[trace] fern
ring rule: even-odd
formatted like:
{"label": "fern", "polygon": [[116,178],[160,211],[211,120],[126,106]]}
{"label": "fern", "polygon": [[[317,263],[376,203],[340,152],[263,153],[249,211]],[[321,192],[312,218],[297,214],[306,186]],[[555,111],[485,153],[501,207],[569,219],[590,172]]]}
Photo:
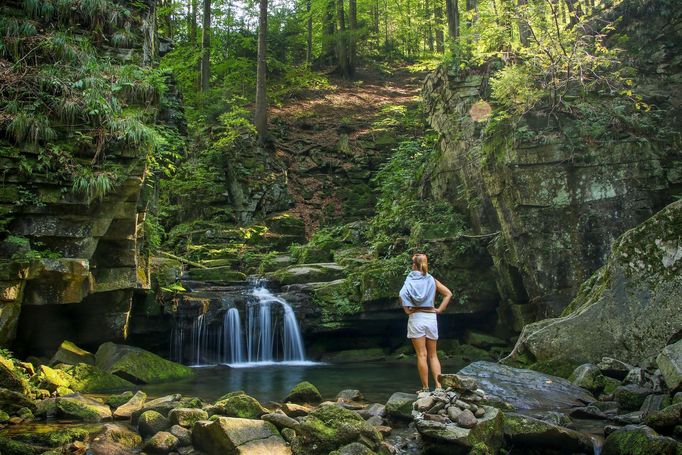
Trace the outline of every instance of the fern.
{"label": "fern", "polygon": [[88,203],[97,200],[102,201],[104,197],[114,189],[116,180],[115,175],[109,172],[88,172],[84,174],[76,176],[73,182],[72,191],[75,193],[84,195]]}
{"label": "fern", "polygon": [[43,115],[37,115],[24,111],[20,111],[14,117],[6,129],[13,137],[17,143],[29,142],[36,145],[40,142],[44,142],[54,140],[57,136],[55,131],[51,126],[49,120]]}

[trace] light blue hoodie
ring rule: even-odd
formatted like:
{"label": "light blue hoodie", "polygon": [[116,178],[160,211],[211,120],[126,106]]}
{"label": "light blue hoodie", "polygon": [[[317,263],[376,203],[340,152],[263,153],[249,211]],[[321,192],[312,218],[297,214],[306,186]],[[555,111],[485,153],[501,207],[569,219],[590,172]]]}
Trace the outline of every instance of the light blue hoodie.
{"label": "light blue hoodie", "polygon": [[420,271],[412,270],[408,275],[403,286],[400,291],[400,296],[403,306],[410,307],[419,307],[426,308],[435,306],[436,287],[435,280],[430,274],[423,275]]}

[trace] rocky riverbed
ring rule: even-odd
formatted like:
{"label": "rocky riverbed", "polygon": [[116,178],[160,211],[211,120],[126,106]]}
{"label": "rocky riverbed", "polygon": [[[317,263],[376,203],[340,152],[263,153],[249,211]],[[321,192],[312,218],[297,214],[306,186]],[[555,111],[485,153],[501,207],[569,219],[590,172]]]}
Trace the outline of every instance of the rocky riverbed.
{"label": "rocky riverbed", "polygon": [[[264,403],[242,391],[227,390],[216,400],[207,401],[197,397],[172,394],[153,398],[139,389],[145,384],[183,378],[192,381],[192,370],[136,348],[106,342],[93,354],[65,341],[48,365],[23,362],[5,355],[0,358],[0,451],[3,455],[62,454],[122,455],[139,453],[184,455],[253,454],[492,454],[505,453],[546,454],[582,453],[625,454],[682,454],[681,341],[664,348],[651,368],[630,365],[613,358],[579,366],[568,379],[485,361],[475,362],[456,373],[442,374],[443,389],[416,394],[409,391],[395,391],[385,403],[365,400],[361,390],[346,388],[333,397],[322,396],[313,383],[301,382],[278,401]],[[359,386],[349,376],[348,387]],[[117,393],[104,393],[115,388]]]}

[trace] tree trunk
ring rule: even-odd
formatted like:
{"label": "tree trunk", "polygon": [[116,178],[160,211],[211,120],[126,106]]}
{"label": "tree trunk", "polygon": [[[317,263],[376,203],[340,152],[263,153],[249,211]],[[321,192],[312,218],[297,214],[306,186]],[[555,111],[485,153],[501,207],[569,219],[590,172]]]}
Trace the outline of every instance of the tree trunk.
{"label": "tree trunk", "polygon": [[431,5],[429,0],[425,0],[425,11],[424,11],[426,26],[425,41],[426,39],[426,46],[430,53],[434,53],[434,40],[433,25],[432,18]]}
{"label": "tree trunk", "polygon": [[348,55],[348,62],[350,75],[354,74],[355,69],[357,62],[357,48],[356,44],[357,40],[357,0],[349,0],[349,37],[348,42],[349,46]]}
{"label": "tree trunk", "polygon": [[466,9],[469,14],[473,9],[474,13],[473,16],[470,14],[467,15],[467,27],[471,27],[474,22],[476,22],[478,14],[478,0],[466,0]]}
{"label": "tree trunk", "polygon": [[343,77],[348,78],[351,76],[348,58],[348,51],[345,21],[344,0],[336,0],[337,14],[337,58],[339,69],[341,70]]}
{"label": "tree trunk", "polygon": [[454,41],[459,35],[459,19],[458,0],[446,0],[446,10],[448,25],[448,34],[450,39]]}
{"label": "tree trunk", "polygon": [[334,64],[336,49],[336,36],[335,11],[336,9],[335,0],[327,0],[325,4],[325,13],[324,17],[325,27],[323,45],[323,56],[326,64],[330,66]]}
{"label": "tree trunk", "polygon": [[265,144],[267,133],[267,110],[266,87],[266,66],[267,44],[266,40],[267,36],[267,18],[268,0],[260,0],[259,26],[258,35],[257,75],[256,90],[255,125],[258,136],[258,144],[262,146]]}
{"label": "tree trunk", "polygon": [[566,4],[568,9],[569,17],[569,27],[573,27],[577,24],[578,20],[582,15],[582,11],[581,6],[579,1],[573,0],[566,0]]}
{"label": "tree trunk", "polygon": [[527,4],[527,0],[517,0],[517,11],[519,35],[520,42],[523,47],[528,47],[529,30],[528,23],[528,15],[527,11],[523,12],[520,10],[524,9]]}
{"label": "tree trunk", "polygon": [[436,51],[441,54],[445,53],[444,52],[444,38],[443,21],[443,17],[442,0],[435,0],[435,4],[433,9],[434,13],[435,37]]}
{"label": "tree trunk", "polygon": [[380,31],[380,21],[379,4],[379,0],[375,0],[373,4],[372,5],[372,30],[376,35],[378,38]]}
{"label": "tree trunk", "polygon": [[306,52],[306,65],[310,66],[312,62],[312,34],[313,30],[312,28],[313,24],[311,8],[311,0],[306,0],[307,22],[307,38],[306,43],[307,41]]}
{"label": "tree trunk", "polygon": [[210,68],[210,44],[211,22],[211,0],[204,0],[203,9],[202,45],[201,54],[200,88],[202,92],[207,92],[209,88]]}

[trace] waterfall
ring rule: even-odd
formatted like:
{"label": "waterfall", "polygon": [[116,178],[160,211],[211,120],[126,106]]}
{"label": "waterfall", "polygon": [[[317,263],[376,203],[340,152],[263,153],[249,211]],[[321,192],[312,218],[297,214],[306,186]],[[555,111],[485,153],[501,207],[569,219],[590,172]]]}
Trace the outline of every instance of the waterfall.
{"label": "waterfall", "polygon": [[241,337],[241,323],[239,313],[236,308],[230,308],[225,315],[223,323],[223,363],[242,363],[243,361]]}
{"label": "waterfall", "polygon": [[[242,318],[239,310],[234,307],[227,308],[222,318],[211,322],[209,314],[200,314],[184,329],[178,325],[171,333],[170,348],[170,358],[177,362],[185,362],[194,366],[217,364],[228,364],[232,366],[240,366],[263,365],[275,362],[305,362],[305,351],[297,319],[293,309],[284,299],[276,296],[260,283],[255,283],[248,292],[254,299],[247,304],[244,312],[245,320],[244,326],[245,334],[242,330]],[[223,308],[231,304],[227,301],[223,301]],[[244,353],[243,344],[244,338],[247,345]],[[190,345],[184,346],[187,341]]]}

